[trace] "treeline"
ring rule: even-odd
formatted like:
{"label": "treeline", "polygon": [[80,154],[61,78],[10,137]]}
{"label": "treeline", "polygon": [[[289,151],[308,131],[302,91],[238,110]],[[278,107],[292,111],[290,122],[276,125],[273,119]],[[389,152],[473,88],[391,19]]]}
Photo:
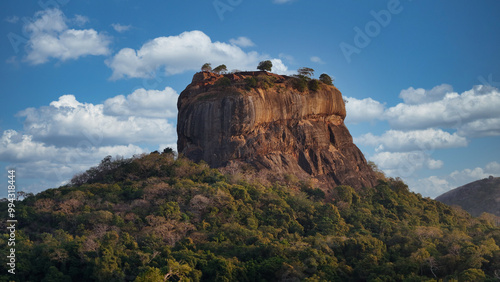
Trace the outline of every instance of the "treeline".
{"label": "treeline", "polygon": [[[146,155],[128,160],[106,158],[99,166],[76,178],[72,185],[48,190],[17,203],[16,210],[20,227],[16,239],[17,275],[8,274],[5,255],[2,260],[0,280],[5,281],[312,281],[439,281],[494,281],[500,274],[500,230],[485,216],[475,219],[465,212],[410,192],[404,183],[395,179],[381,180],[376,187],[357,190],[347,186],[340,186],[329,192],[335,199],[325,199],[325,193],[308,183],[289,176],[266,187],[260,179],[249,180],[241,175],[225,175],[203,163],[193,163],[168,151]],[[0,240],[1,252],[7,254],[7,234],[2,234]],[[1,208],[6,211],[6,203],[1,203]]]}
{"label": "treeline", "polygon": [[[298,91],[303,92],[307,90],[316,91],[320,89],[320,83],[333,86],[334,79],[325,73],[321,74],[318,79],[313,78],[314,73],[314,69],[307,67],[303,67],[298,69],[296,74],[291,77],[291,86]],[[248,77],[245,81],[246,83],[245,88],[249,90],[257,87],[266,89],[273,86],[276,81],[276,77],[261,75],[256,77]],[[211,63],[206,63],[201,66],[201,71],[212,72],[217,73],[215,74],[227,73],[227,68],[225,64],[219,65],[212,70]],[[260,61],[257,67],[258,70],[271,72],[273,65],[270,60]],[[231,85],[231,81],[226,76],[217,80],[216,86],[226,87]],[[239,70],[233,70],[232,73],[239,72]]]}

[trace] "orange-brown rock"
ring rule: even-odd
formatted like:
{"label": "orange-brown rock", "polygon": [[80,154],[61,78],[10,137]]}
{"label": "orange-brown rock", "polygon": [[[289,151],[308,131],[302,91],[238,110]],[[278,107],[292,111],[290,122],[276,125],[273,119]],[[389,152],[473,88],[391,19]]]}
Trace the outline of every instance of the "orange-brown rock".
{"label": "orange-brown rock", "polygon": [[[341,185],[349,185],[357,188],[364,187],[372,187],[375,183],[375,176],[360,150],[353,143],[352,138],[343,122],[346,115],[345,106],[340,92],[337,88],[321,83],[319,90],[299,92],[290,86],[292,78],[264,72],[242,72],[226,75],[220,75],[207,72],[202,72],[194,75],[193,81],[181,94],[178,101],[178,151],[194,161],[205,160],[211,167],[224,167],[231,163],[242,164],[250,164],[259,170],[277,174],[294,174],[299,177],[313,177],[319,180],[320,186],[326,188]],[[270,86],[251,88],[245,87],[246,77],[255,77],[260,80],[269,81],[272,77]],[[225,76],[231,80],[231,86],[218,86],[217,81]]]}

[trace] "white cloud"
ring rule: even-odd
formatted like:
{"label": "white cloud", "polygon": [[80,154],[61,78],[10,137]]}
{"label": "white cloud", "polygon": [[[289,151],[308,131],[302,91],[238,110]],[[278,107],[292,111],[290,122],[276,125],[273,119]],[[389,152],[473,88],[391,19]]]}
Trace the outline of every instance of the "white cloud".
{"label": "white cloud", "polygon": [[25,27],[28,32],[40,34],[43,33],[62,32],[68,28],[66,24],[67,20],[62,12],[58,9],[50,9],[36,12],[33,21],[29,22]]}
{"label": "white cloud", "polygon": [[[33,140],[33,136],[21,133],[14,130],[5,130],[1,138],[0,155],[3,160],[8,162],[29,163],[34,162],[49,161],[59,163],[67,163],[69,165],[82,162],[86,164],[89,162],[94,163],[96,158],[101,159],[107,155],[131,155],[143,152],[139,147],[134,145],[98,146],[94,146],[60,147]],[[74,162],[77,158],[79,162]],[[36,174],[32,176],[37,177]]]}
{"label": "white cloud", "polygon": [[426,178],[418,179],[413,178],[405,181],[412,191],[416,192],[428,197],[434,198],[448,191],[457,187],[452,185],[449,181],[443,178],[435,176],[431,176]]}
{"label": "white cloud", "polygon": [[152,90],[138,89],[128,96],[119,95],[105,101],[103,111],[105,115],[118,116],[134,116],[160,118],[175,118],[177,115],[177,103],[178,95],[176,91],[169,87],[167,87],[163,90]]}
{"label": "white cloud", "polygon": [[230,39],[229,42],[234,45],[236,45],[240,47],[251,47],[256,45],[248,38],[246,37],[239,37],[236,39]]}
{"label": "white cloud", "polygon": [[23,162],[30,161],[34,159],[44,159],[56,154],[57,150],[55,146],[46,146],[42,143],[38,142],[33,142],[31,135],[25,135],[21,134],[14,130],[5,130],[1,138],[0,157],[5,161],[18,161]]}
{"label": "white cloud", "polygon": [[122,33],[129,30],[132,26],[130,25],[122,25],[118,23],[114,23],[110,25],[116,30],[114,31],[116,31],[120,33]]}
{"label": "white cloud", "polygon": [[325,64],[325,63],[321,58],[316,56],[313,56],[310,58],[311,62],[312,62],[320,64]]}
{"label": "white cloud", "polygon": [[[32,64],[41,64],[46,62],[51,58],[58,59],[64,61],[70,59],[76,59],[83,56],[90,55],[105,55],[109,53],[108,45],[110,44],[110,40],[107,36],[92,29],[84,29],[80,30],[74,29],[70,29],[67,25],[68,20],[60,10],[56,9],[50,9],[35,13],[35,18],[24,27],[30,36],[27,45],[27,53],[26,60]],[[82,16],[77,16],[73,21],[81,24],[88,20]]]}
{"label": "white cloud", "polygon": [[489,162],[485,167],[484,172],[488,174],[492,174],[499,175],[500,173],[500,163],[496,162]]}
{"label": "white cloud", "polygon": [[355,98],[349,97],[344,97],[347,102],[346,105],[346,110],[347,114],[345,122],[354,124],[362,122],[372,121],[383,118],[384,109],[384,105],[379,102],[374,100],[371,98],[367,98],[360,100]]}
{"label": "white cloud", "polygon": [[176,117],[176,104],[178,95],[172,88],[167,87],[163,90],[151,90],[139,89],[128,95],[118,95],[107,100],[102,104],[92,104],[78,101],[74,95],[63,95],[48,105],[37,108],[28,108],[17,115],[24,118],[24,132],[12,130],[4,130],[0,137],[0,160],[15,166],[19,177],[27,181],[32,181],[25,186],[31,187],[29,192],[36,192],[51,187],[55,187],[70,179],[74,175],[98,164],[101,159],[108,155],[128,157],[155,149],[162,150],[166,147],[176,148],[177,135],[174,123],[167,119]]}
{"label": "white cloud", "polygon": [[[13,130],[5,130],[0,140],[0,158],[6,162],[15,163],[16,173],[19,179],[26,183],[30,180],[36,180],[28,190],[23,186],[22,190],[26,192],[38,192],[44,189],[61,185],[68,181],[76,174],[83,171],[96,164],[107,155],[128,157],[145,152],[145,150],[135,145],[95,146],[88,144],[90,146],[66,147],[59,147],[41,142],[34,141],[32,135],[22,134]],[[5,193],[0,193],[0,197],[4,197]]]}
{"label": "white cloud", "polygon": [[[496,162],[489,163],[483,168],[479,167],[468,169],[458,170],[446,176],[434,176],[418,179],[421,170],[438,170],[444,166],[444,161],[431,158],[434,150],[449,148],[467,147],[471,138],[500,135],[500,91],[496,88],[485,85],[475,86],[470,90],[459,93],[453,92],[451,85],[441,84],[429,90],[410,88],[401,91],[399,96],[404,102],[393,107],[385,108],[381,103],[370,98],[359,100],[347,97],[347,117],[346,121],[351,123],[369,121],[376,119],[387,121],[391,129],[380,135],[369,133],[354,139],[356,143],[372,147],[376,153],[368,159],[375,162],[388,176],[401,177],[409,184],[411,189],[426,196],[435,197],[451,189],[491,175],[500,176],[500,164]],[[349,120],[350,115],[354,116],[353,120]]]}
{"label": "white cloud", "polygon": [[444,162],[440,160],[429,159],[427,163],[428,168],[431,169],[440,169],[444,164]]}
{"label": "white cloud", "polygon": [[459,171],[455,171],[451,173],[448,177],[449,180],[456,185],[456,187],[460,186],[473,181],[489,177],[490,176],[500,176],[500,164],[497,162],[489,162],[484,168],[478,167],[471,169],[466,169]]}
{"label": "white cloud", "polygon": [[[500,124],[497,122],[500,117],[500,91],[496,88],[481,85],[460,94],[452,92],[445,93],[444,89],[450,89],[446,86],[441,86],[436,91],[436,88],[428,92],[438,93],[429,98],[429,95],[418,96],[413,101],[409,96],[409,90],[402,95],[406,101],[411,100],[411,104],[406,104],[402,103],[388,109],[387,110],[384,118],[388,121],[392,128],[399,129],[417,129],[434,127],[451,128],[457,129],[462,136],[475,137],[489,135],[497,135],[500,131]],[[424,102],[429,99],[436,101],[428,102]],[[442,96],[440,100],[436,100],[438,96]]]}
{"label": "white cloud", "polygon": [[434,160],[426,151],[412,151],[410,152],[384,152],[378,153],[368,159],[372,161],[389,176],[407,178],[413,176],[417,171],[425,168],[430,169],[438,169],[442,167],[444,163],[440,160]]}
{"label": "white cloud", "polygon": [[296,73],[296,71],[292,70],[288,70],[288,67],[283,63],[281,59],[272,59],[269,61],[271,61],[273,66],[272,68],[272,72],[275,73],[283,75],[291,75]]}
{"label": "white cloud", "polygon": [[468,143],[466,138],[460,136],[455,133],[451,134],[442,130],[436,129],[424,129],[426,130],[403,131],[393,130],[389,130],[380,136],[376,136],[370,133],[355,138],[355,142],[361,144],[376,147],[376,151],[403,152],[418,150],[431,151],[437,149],[463,147],[467,146]]}
{"label": "white cloud", "polygon": [[469,122],[459,127],[458,134],[462,136],[480,137],[489,136],[496,136],[500,135],[500,117],[496,118],[490,118],[477,120]]}
{"label": "white cloud", "polygon": [[443,84],[434,87],[430,90],[426,90],[422,88],[415,89],[412,87],[401,91],[399,97],[403,99],[406,104],[419,104],[432,102],[440,100],[448,93],[454,92],[452,86],[447,84]]}
{"label": "white cloud", "polygon": [[[145,78],[152,77],[156,74],[157,70],[163,69],[167,75],[171,75],[181,73],[187,71],[194,71],[199,70],[204,63],[209,62],[213,65],[226,64],[229,69],[251,70],[256,69],[259,62],[269,57],[253,51],[249,52],[245,52],[239,47],[233,44],[221,42],[212,42],[209,36],[200,31],[186,31],[179,35],[156,38],[146,43],[138,50],[127,48],[122,49],[113,57],[105,62],[113,71],[111,79],[120,79],[125,77],[136,78]],[[275,69],[283,69],[282,65]]]}
{"label": "white cloud", "polygon": [[[176,133],[175,126],[167,120],[157,116],[176,116],[170,112],[174,106],[166,103],[174,101],[171,90],[167,88],[164,92],[137,90],[126,98],[121,99],[116,97],[107,100],[108,109],[113,115],[105,113],[103,104],[79,103],[73,95],[65,95],[60,97],[58,101],[53,102],[48,106],[37,108],[28,108],[17,115],[25,118],[24,129],[27,134],[33,136],[34,140],[61,146],[77,146],[83,141],[90,138],[96,140],[94,145],[114,145],[119,144],[124,145],[142,142],[150,143],[171,142],[176,141]],[[160,101],[166,108],[164,113],[160,107],[150,106],[156,101]],[[132,105],[138,98],[151,99],[151,101],[142,101],[136,105]],[[131,112],[135,107],[138,111],[137,116]],[[144,113],[149,109],[153,112],[150,114]],[[119,101],[124,102],[119,105]]]}
{"label": "white cloud", "polygon": [[471,182],[486,178],[490,176],[500,177],[500,163],[496,162],[489,162],[484,168],[480,167],[469,169],[458,170],[444,176],[432,176],[421,179],[409,179],[407,182],[412,190],[430,197],[434,198],[452,189],[462,186]]}

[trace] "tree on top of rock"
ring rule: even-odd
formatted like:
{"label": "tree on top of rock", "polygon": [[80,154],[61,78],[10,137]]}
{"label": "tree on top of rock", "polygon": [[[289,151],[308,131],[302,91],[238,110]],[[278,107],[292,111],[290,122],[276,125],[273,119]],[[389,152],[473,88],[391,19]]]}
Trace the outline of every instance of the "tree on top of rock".
{"label": "tree on top of rock", "polygon": [[218,74],[220,74],[222,72],[227,72],[227,68],[225,64],[221,64],[223,65],[220,65],[213,69],[213,73],[214,72]]}
{"label": "tree on top of rock", "polygon": [[303,68],[299,68],[297,71],[299,75],[299,76],[303,76],[311,78],[312,77],[314,73],[314,69],[306,67],[301,67]]}
{"label": "tree on top of rock", "polygon": [[272,69],[272,65],[273,66],[271,61],[269,60],[264,60],[266,61],[262,61],[258,64],[257,69],[263,71],[269,71],[269,73]]}
{"label": "tree on top of rock", "polygon": [[211,63],[205,63],[201,68],[202,71],[208,71],[208,72],[212,71]]}
{"label": "tree on top of rock", "polygon": [[319,80],[324,83],[328,85],[333,85],[333,80],[328,74],[324,73],[320,75]]}

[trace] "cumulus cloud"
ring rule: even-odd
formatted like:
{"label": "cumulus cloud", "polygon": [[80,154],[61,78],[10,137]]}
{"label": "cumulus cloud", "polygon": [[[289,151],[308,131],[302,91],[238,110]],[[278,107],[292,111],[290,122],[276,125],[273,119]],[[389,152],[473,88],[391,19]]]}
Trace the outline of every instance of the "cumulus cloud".
{"label": "cumulus cloud", "polygon": [[325,64],[325,63],[321,58],[316,56],[312,56],[310,59],[310,61],[316,63],[321,64]]}
{"label": "cumulus cloud", "polygon": [[281,59],[272,59],[269,61],[271,61],[273,66],[272,68],[272,72],[275,73],[285,75],[291,75],[296,73],[297,72],[293,70],[289,70],[287,66],[283,63]]}
{"label": "cumulus cloud", "polygon": [[347,114],[345,122],[354,124],[362,122],[371,121],[377,120],[382,118],[385,108],[384,104],[370,98],[361,99],[361,100],[351,97],[345,97],[346,102],[346,110]]}
{"label": "cumulus cloud", "polygon": [[7,130],[3,132],[1,139],[0,155],[4,161],[17,161],[24,162],[32,160],[33,158],[37,159],[41,159],[49,157],[56,154],[57,150],[54,146],[46,146],[42,143],[38,142],[33,142],[31,135],[25,135],[21,134],[14,130]]}
{"label": "cumulus cloud", "polygon": [[452,183],[459,186],[473,181],[489,177],[490,176],[500,176],[500,163],[495,161],[489,163],[484,167],[478,167],[471,169],[466,169],[459,171],[455,171],[450,174],[448,178]]}
{"label": "cumulus cloud", "polygon": [[458,134],[462,136],[480,137],[489,136],[496,136],[500,135],[500,117],[498,118],[493,118],[481,119],[469,122],[458,128]]}
{"label": "cumulus cloud", "polygon": [[25,59],[30,63],[35,65],[45,63],[51,58],[54,58],[63,61],[89,55],[107,55],[110,51],[108,47],[111,41],[107,36],[92,29],[70,29],[66,23],[73,22],[80,25],[89,20],[81,15],[72,20],[68,20],[59,9],[50,9],[36,12],[33,20],[26,24],[25,28],[29,35],[29,39],[27,45],[27,55]]}
{"label": "cumulus cloud", "polygon": [[242,47],[251,47],[256,45],[248,38],[246,37],[239,37],[236,39],[230,39],[229,42],[234,45],[236,45]]}
{"label": "cumulus cloud", "polygon": [[[164,105],[166,100],[173,101],[171,90],[167,89],[165,93],[148,92],[142,89],[136,91],[125,98],[114,97],[106,101],[111,115],[105,113],[103,104],[82,103],[76,100],[75,95],[62,95],[59,100],[53,102],[48,106],[37,108],[28,108],[17,115],[25,118],[24,127],[26,133],[33,136],[34,140],[61,146],[76,146],[80,140],[90,137],[97,140],[99,145],[124,144],[143,142],[152,142],[157,143],[175,139],[176,135],[174,125],[163,118],[156,117],[173,115],[158,108],[152,107],[150,101],[143,101],[138,105],[131,106],[131,102],[141,98],[159,99]],[[131,111],[135,107],[139,110],[138,115],[134,115]],[[147,109],[151,109],[152,113],[148,115],[143,114]]]}
{"label": "cumulus cloud", "polygon": [[[27,190],[24,184],[22,190],[26,192],[38,192],[43,189],[59,186],[70,180],[72,176],[89,168],[97,164],[107,155],[128,157],[145,152],[145,150],[135,145],[95,146],[88,142],[76,147],[60,147],[39,142],[33,140],[33,136],[25,134],[12,130],[5,130],[0,140],[0,157],[3,161],[15,163],[18,179],[22,179],[23,183],[28,183],[28,180],[36,180]],[[0,193],[0,197],[5,197],[5,193]]]}
{"label": "cumulus cloud", "polygon": [[120,33],[122,33],[129,30],[132,26],[130,25],[122,25],[118,23],[114,23],[110,25],[114,28],[114,30]]}
{"label": "cumulus cloud", "polygon": [[430,176],[430,177],[419,179],[413,178],[406,180],[406,182],[412,191],[416,192],[429,197],[434,198],[448,191],[457,187],[452,185],[449,181],[443,178],[436,176]]}
{"label": "cumulus cloud", "polygon": [[[1,140],[0,155],[3,160],[9,162],[28,163],[35,162],[50,161],[56,163],[66,163],[67,166],[79,163],[95,163],[96,158],[101,159],[107,155],[131,155],[143,152],[143,149],[131,144],[127,145],[107,146],[94,146],[90,142],[74,147],[59,147],[34,140],[32,135],[23,134],[14,130],[4,130]],[[34,173],[33,177],[37,177]]]}
{"label": "cumulus cloud", "polygon": [[389,130],[380,136],[376,136],[371,133],[366,134],[359,137],[355,138],[355,142],[361,144],[375,147],[377,151],[404,152],[418,150],[424,150],[428,151],[437,149],[463,147],[467,146],[468,143],[466,138],[460,136],[455,133],[451,134],[439,129],[426,129],[424,130],[405,131],[393,130]]}
{"label": "cumulus cloud", "polygon": [[105,101],[103,111],[104,115],[117,116],[131,116],[155,118],[175,118],[177,114],[177,103],[178,95],[176,91],[169,87],[167,87],[163,90],[147,90],[142,88],[135,91],[127,96],[121,95],[116,96]]}
{"label": "cumulus cloud", "polygon": [[500,136],[500,92],[498,88],[484,85],[475,86],[471,89],[460,94],[455,92],[450,85],[443,84],[427,90],[421,88],[415,89],[411,87],[401,91],[399,97],[405,101],[393,107],[385,109],[383,104],[370,98],[359,100],[354,98],[346,97],[348,104],[346,104],[347,114],[346,123],[353,123],[371,121],[375,119],[386,120],[393,129],[404,130],[411,130],[431,128],[439,128],[456,130],[458,135],[467,138],[473,138],[487,136]]}
{"label": "cumulus cloud", "polygon": [[176,104],[178,95],[172,88],[167,87],[163,90],[154,90],[138,89],[128,95],[119,95],[106,100],[103,104],[92,104],[78,101],[74,95],[63,95],[48,105],[36,108],[29,108],[20,112],[17,116],[24,118],[24,128],[23,132],[10,129],[2,131],[0,138],[0,158],[4,162],[14,164],[21,179],[31,179],[36,182],[26,186],[32,187],[32,192],[36,192],[49,187],[55,187],[68,180],[74,175],[98,164],[101,159],[108,155],[128,157],[152,150],[163,150],[166,146],[175,148],[177,137],[174,123],[168,119],[176,119]]}
{"label": "cumulus cloud", "polygon": [[[425,195],[436,196],[448,190],[477,179],[486,177],[496,171],[500,171],[500,165],[494,161],[483,168],[466,169],[455,172],[445,177],[434,176],[423,179],[417,179],[420,170],[436,170],[444,167],[444,162],[430,157],[434,150],[453,148],[467,147],[472,138],[500,135],[500,91],[496,88],[486,85],[475,86],[471,89],[460,93],[454,92],[452,86],[443,83],[429,90],[411,87],[401,91],[399,96],[404,102],[395,106],[386,108],[381,103],[370,98],[360,100],[347,97],[347,114],[346,123],[353,123],[377,120],[386,121],[391,128],[380,135],[368,133],[355,138],[356,143],[374,148],[374,155],[369,158],[377,164],[388,175],[401,177],[405,179],[412,189]],[[349,121],[350,116],[355,117]]]}
{"label": "cumulus cloud", "polygon": [[440,160],[436,160],[431,157],[430,154],[424,151],[412,151],[410,152],[381,152],[374,155],[369,158],[372,161],[389,176],[406,178],[414,175],[416,171],[426,168],[427,169],[438,169],[442,167],[444,163]]}
{"label": "cumulus cloud", "polygon": [[410,105],[419,104],[437,101],[442,99],[448,93],[454,92],[452,86],[447,84],[443,84],[434,87],[430,90],[426,90],[422,88],[415,89],[412,87],[401,91],[399,97],[403,99],[405,103]]}
{"label": "cumulus cloud", "polygon": [[165,74],[170,75],[181,73],[187,71],[194,71],[199,70],[204,63],[209,62],[213,65],[226,64],[229,69],[238,69],[242,70],[255,69],[259,62],[269,57],[254,51],[249,52],[245,52],[238,46],[234,44],[221,42],[213,42],[205,33],[196,30],[184,32],[179,35],[164,37],[158,37],[142,45],[140,49],[136,50],[129,48],[122,49],[105,63],[112,69],[113,73],[110,79],[114,80],[127,77],[132,78],[144,78],[153,77],[158,70],[164,70]]}
{"label": "cumulus cloud", "polygon": [[[439,93],[431,95],[419,95],[414,99],[409,96],[409,91],[402,95],[406,101],[410,101],[412,104],[402,103],[388,109],[385,114],[385,118],[394,129],[417,129],[433,127],[451,128],[458,129],[461,135],[471,137],[476,137],[475,132],[484,135],[483,131],[490,130],[497,133],[500,129],[495,119],[500,118],[500,94],[499,89],[481,85],[460,94],[453,92],[447,92],[444,90],[451,89],[447,86],[440,86],[436,91],[436,88],[428,92]],[[468,128],[480,125],[480,131],[475,131]],[[435,101],[425,102],[430,99]],[[466,130],[459,130],[463,127]]]}
{"label": "cumulus cloud", "polygon": [[495,161],[487,164],[483,167],[468,168],[466,169],[454,171],[448,175],[442,176],[432,176],[421,179],[410,179],[407,181],[411,189],[419,193],[427,195],[434,198],[448,191],[474,181],[486,178],[490,176],[500,177],[500,163]]}

